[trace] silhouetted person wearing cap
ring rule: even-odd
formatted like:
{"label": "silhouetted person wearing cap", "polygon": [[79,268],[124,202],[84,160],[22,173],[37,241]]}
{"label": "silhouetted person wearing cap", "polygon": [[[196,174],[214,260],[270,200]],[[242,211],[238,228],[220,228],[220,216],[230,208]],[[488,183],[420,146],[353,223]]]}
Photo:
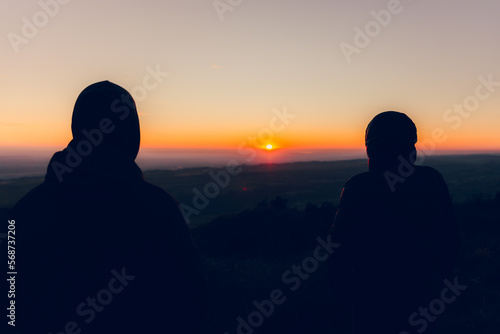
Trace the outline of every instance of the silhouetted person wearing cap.
{"label": "silhouetted person wearing cap", "polygon": [[139,118],[133,98],[125,89],[105,80],[89,86],[79,95],[74,108],[72,122],[73,138],[64,151],[55,153],[49,164],[45,181],[20,200],[13,209],[12,215],[16,222],[18,280],[16,298],[17,314],[15,330],[20,333],[194,333],[201,322],[205,291],[205,283],[200,259],[193,245],[187,225],[176,201],[165,191],[144,181],[141,170],[134,161],[139,150],[140,138]]}
{"label": "silhouetted person wearing cap", "polygon": [[436,317],[430,313],[428,318],[420,313],[419,307],[428,308],[431,301],[441,297],[439,292],[447,286],[442,282],[452,273],[459,244],[457,227],[451,200],[443,177],[433,168],[415,165],[417,133],[414,123],[405,114],[397,112],[383,112],[375,117],[366,128],[366,143],[369,171],[353,177],[345,184],[332,230],[332,241],[341,244],[332,257],[330,263],[331,279],[335,287],[347,297],[352,307],[354,334],[389,333],[398,334],[404,330],[413,333],[422,330],[429,334]]}

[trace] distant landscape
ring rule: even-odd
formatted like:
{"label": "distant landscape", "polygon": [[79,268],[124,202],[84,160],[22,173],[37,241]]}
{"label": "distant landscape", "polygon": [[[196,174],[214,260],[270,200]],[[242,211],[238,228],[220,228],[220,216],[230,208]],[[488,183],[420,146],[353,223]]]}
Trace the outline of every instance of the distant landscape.
{"label": "distant landscape", "polygon": [[[236,213],[250,207],[263,200],[280,196],[288,200],[290,206],[304,209],[308,202],[318,205],[326,201],[337,205],[344,183],[351,177],[368,169],[366,159],[339,161],[317,161],[274,164],[242,165],[240,174],[231,177],[226,187],[220,187],[219,195],[209,199],[208,205],[198,213],[190,216],[190,225],[195,226],[209,222],[218,215]],[[449,187],[450,193],[455,203],[461,203],[474,199],[493,199],[500,190],[500,155],[465,155],[461,156],[434,156],[426,157],[423,164],[434,167],[442,173]],[[158,169],[146,170],[143,175],[147,181],[164,189],[185,205],[192,207],[196,188],[203,194],[205,185],[214,181],[209,172],[217,173],[225,169],[212,167],[193,167],[189,168],[162,170]],[[0,179],[0,208],[10,208],[27,192],[43,181],[43,174],[32,177]],[[43,170],[45,170],[47,162],[45,160]],[[16,169],[23,171],[22,165]]]}
{"label": "distant landscape", "polygon": [[[301,261],[313,251],[318,236],[326,236],[332,223],[343,185],[350,177],[367,170],[366,159],[340,161],[319,161],[276,164],[242,165],[240,174],[231,176],[226,186],[218,186],[217,196],[206,196],[205,185],[215,183],[213,175],[218,175],[225,168],[203,167],[185,168],[174,170],[150,170],[143,172],[146,180],[166,190],[186,206],[197,210],[187,216],[194,241],[203,259],[210,289],[209,303],[203,333],[237,333],[238,317],[246,318],[255,308],[252,301],[268,299],[271,291],[278,289],[284,290],[287,300],[253,333],[349,333],[349,310],[341,304],[328,287],[326,268],[321,267],[293,293],[282,282],[282,274],[292,265]],[[436,322],[438,328],[452,328],[452,333],[499,333],[500,320],[500,155],[470,155],[466,156],[432,156],[425,159],[424,164],[434,167],[442,173],[449,187],[460,223],[462,246],[456,275],[469,287],[456,303],[452,304]],[[0,203],[2,221],[6,221],[9,209],[31,189],[43,181],[41,176],[0,180]],[[207,197],[203,209],[196,209],[196,193]]]}

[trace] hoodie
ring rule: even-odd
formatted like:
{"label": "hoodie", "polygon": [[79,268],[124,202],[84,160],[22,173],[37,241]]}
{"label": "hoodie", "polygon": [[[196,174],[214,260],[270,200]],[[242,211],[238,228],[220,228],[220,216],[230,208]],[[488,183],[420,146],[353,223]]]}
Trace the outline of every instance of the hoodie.
{"label": "hoodie", "polygon": [[71,126],[73,138],[63,151],[55,153],[48,165],[45,181],[20,200],[13,209],[12,215],[16,222],[18,237],[18,317],[17,333],[56,333],[68,331],[87,333],[146,333],[150,332],[175,333],[194,333],[201,323],[205,291],[205,284],[201,262],[178,204],[168,193],[144,180],[140,169],[135,162],[140,142],[139,122],[134,101],[125,89],[108,81],[102,81],[87,87],[80,95],[75,104]]}

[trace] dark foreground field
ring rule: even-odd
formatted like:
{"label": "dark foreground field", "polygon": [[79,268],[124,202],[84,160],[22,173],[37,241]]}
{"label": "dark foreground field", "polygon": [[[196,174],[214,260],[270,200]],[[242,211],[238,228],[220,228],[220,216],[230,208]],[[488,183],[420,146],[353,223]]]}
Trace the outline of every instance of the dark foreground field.
{"label": "dark foreground field", "polygon": [[[329,289],[324,262],[305,279],[292,281],[287,272],[294,264],[298,265],[311,255],[318,244],[317,237],[325,238],[331,225],[343,184],[349,177],[366,169],[366,160],[339,162],[317,162],[275,165],[243,166],[240,174],[231,176],[227,185],[219,179],[218,193],[206,185],[215,182],[209,171],[221,176],[221,169],[194,168],[177,171],[149,171],[144,173],[146,179],[170,192],[187,208],[193,237],[203,259],[210,289],[206,318],[203,333],[349,333],[349,311]],[[426,159],[425,163],[441,171],[449,185],[460,224],[462,244],[456,275],[460,283],[468,286],[467,290],[445,309],[435,322],[441,333],[499,333],[500,326],[500,156],[463,156],[459,157],[433,157]],[[3,217],[8,215],[8,209],[28,190],[42,181],[39,177],[0,181],[0,206]],[[273,294],[281,302],[270,309],[258,310],[263,301],[271,299]],[[261,318],[256,312],[265,313]]]}

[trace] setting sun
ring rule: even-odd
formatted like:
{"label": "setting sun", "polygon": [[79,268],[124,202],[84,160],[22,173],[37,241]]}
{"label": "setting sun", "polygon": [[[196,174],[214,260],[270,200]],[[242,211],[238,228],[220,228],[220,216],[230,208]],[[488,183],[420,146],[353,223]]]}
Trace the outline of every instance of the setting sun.
{"label": "setting sun", "polygon": [[267,150],[272,150],[273,149],[273,145],[269,144],[267,144],[266,147]]}

